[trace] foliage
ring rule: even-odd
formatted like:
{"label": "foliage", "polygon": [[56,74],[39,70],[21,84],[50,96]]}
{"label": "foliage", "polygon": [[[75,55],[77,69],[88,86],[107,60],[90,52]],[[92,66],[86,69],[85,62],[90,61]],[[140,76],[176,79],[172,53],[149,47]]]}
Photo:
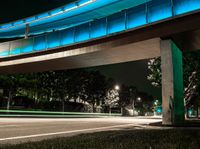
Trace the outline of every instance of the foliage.
{"label": "foliage", "polygon": [[[136,100],[137,88],[133,86],[128,86],[122,85],[119,91],[114,90],[115,81],[111,78],[107,78],[98,71],[89,71],[82,69],[77,70],[65,70],[53,71],[34,73],[25,74],[5,75],[0,75],[0,89],[3,89],[4,93],[4,97],[6,101],[9,109],[10,102],[12,104],[12,97],[17,96],[15,103],[20,98],[28,97],[25,99],[29,100],[29,99],[33,101],[33,107],[44,109],[46,103],[50,103],[59,102],[62,107],[62,111],[67,111],[65,104],[69,101],[80,102],[86,104],[90,107],[90,111],[96,112],[97,108],[101,110],[105,110],[107,105],[111,108],[116,105],[119,105],[119,107],[125,107],[132,104],[135,98]],[[3,107],[6,107],[5,103]],[[105,107],[102,106],[105,105]]]}
{"label": "foliage", "polygon": [[106,91],[107,87],[106,89],[107,84],[105,76],[101,75],[98,71],[93,71],[95,72],[91,72],[88,76],[87,81],[85,84],[85,91],[87,98],[86,96],[86,100],[94,106],[95,103],[99,103],[100,100],[103,101],[105,96],[106,96]]}
{"label": "foliage", "polygon": [[148,68],[150,72],[150,73],[147,77],[148,80],[151,81],[151,84],[156,87],[161,87],[161,60],[159,56],[158,58],[156,58],[149,60],[148,64]]}
{"label": "foliage", "polygon": [[11,99],[8,95],[12,94],[12,96],[27,96],[32,99],[38,102],[53,101],[62,101],[63,105],[63,111],[64,109],[64,103],[71,99],[75,100],[80,99],[93,105],[102,101],[102,103],[106,95],[106,91],[109,84],[105,76],[104,76],[97,71],[88,71],[81,69],[79,70],[65,70],[55,71],[43,72],[27,74],[5,75],[0,75],[0,81],[1,87],[4,91],[4,96],[9,97],[11,101]]}
{"label": "foliage", "polygon": [[120,98],[119,103],[121,107],[132,106],[133,100],[135,100],[137,95],[137,91],[138,92],[136,87],[132,86],[130,86],[122,85],[121,90],[120,88],[119,96]]}
{"label": "foliage", "polygon": [[113,89],[112,89],[108,91],[105,99],[105,105],[110,107],[111,108],[117,106],[118,106],[119,96],[119,92],[117,90]]}
{"label": "foliage", "polygon": [[[199,51],[196,51],[192,52],[187,52],[183,53],[183,69],[184,77],[185,95],[185,99],[187,103],[189,103],[191,99],[198,99],[200,96],[199,94],[200,92],[200,53]],[[161,61],[160,57],[152,59],[148,62],[148,68],[150,72],[150,73],[147,78],[150,82],[151,80],[152,85],[157,87],[161,87]]]}

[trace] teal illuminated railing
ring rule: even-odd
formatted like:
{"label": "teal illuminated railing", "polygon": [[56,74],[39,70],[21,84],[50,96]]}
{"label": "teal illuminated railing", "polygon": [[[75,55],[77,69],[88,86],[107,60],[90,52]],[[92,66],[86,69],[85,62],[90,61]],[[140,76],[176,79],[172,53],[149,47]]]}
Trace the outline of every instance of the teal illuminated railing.
{"label": "teal illuminated railing", "polygon": [[75,2],[68,4],[62,7],[51,10],[47,12],[46,12],[33,16],[23,19],[8,23],[1,25],[0,26],[0,31],[3,30],[11,28],[14,28],[20,26],[25,26],[27,24],[43,20],[49,18],[51,18],[57,15],[58,15],[71,11],[75,9],[79,9],[78,8],[89,4],[95,2],[95,0],[76,0]]}
{"label": "teal illuminated railing", "polygon": [[26,53],[35,52],[43,50],[52,49],[60,47],[87,41],[98,38],[106,37],[106,36],[129,30],[159,21],[160,21],[187,13],[200,10],[200,0],[153,0],[144,4],[125,10],[104,18],[99,19],[80,25],[60,31],[57,31],[31,38],[13,41],[7,42],[0,44],[0,57],[5,57],[17,55]]}
{"label": "teal illuminated railing", "polygon": [[97,19],[105,17],[113,14],[128,8],[134,7],[144,3],[152,0],[73,0],[77,2],[75,2],[66,5],[59,8],[38,14],[31,17],[11,22],[1,25],[0,26],[0,38],[7,38],[24,37],[25,28],[26,29],[28,25],[29,27],[29,35],[33,36],[45,33],[59,30],[63,30],[67,28],[73,27],[84,23],[89,22],[94,19]]}

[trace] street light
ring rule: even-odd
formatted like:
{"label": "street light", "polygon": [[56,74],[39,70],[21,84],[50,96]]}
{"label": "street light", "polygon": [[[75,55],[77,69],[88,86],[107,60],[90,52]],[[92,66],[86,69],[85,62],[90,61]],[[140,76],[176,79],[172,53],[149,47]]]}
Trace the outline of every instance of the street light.
{"label": "street light", "polygon": [[120,89],[119,85],[115,85],[115,90],[120,90]]}
{"label": "street light", "polygon": [[[119,98],[119,94],[120,86],[119,85],[115,85],[114,88],[118,95],[118,99]],[[123,113],[122,106],[121,108],[121,115]]]}
{"label": "street light", "polygon": [[[134,116],[135,106],[136,101],[137,102],[141,102],[142,101],[141,97],[138,97],[134,99],[133,97],[133,104],[132,102],[133,110],[133,114]],[[138,110],[138,112],[139,112],[139,111]]]}
{"label": "street light", "polygon": [[141,102],[139,101],[141,101],[141,97],[137,97],[137,101]]}
{"label": "street light", "polygon": [[157,106],[159,101],[157,100],[155,100],[154,105]]}

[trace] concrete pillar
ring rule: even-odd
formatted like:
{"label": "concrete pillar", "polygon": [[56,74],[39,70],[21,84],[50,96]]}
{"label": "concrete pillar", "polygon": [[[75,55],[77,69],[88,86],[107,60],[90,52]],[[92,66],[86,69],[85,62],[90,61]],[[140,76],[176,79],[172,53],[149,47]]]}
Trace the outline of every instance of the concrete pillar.
{"label": "concrete pillar", "polygon": [[182,57],[182,53],[180,49],[170,40],[161,40],[161,59],[162,79],[162,98],[163,118],[163,124],[166,125],[176,125],[183,124],[184,120],[184,108],[183,87],[183,76]]}

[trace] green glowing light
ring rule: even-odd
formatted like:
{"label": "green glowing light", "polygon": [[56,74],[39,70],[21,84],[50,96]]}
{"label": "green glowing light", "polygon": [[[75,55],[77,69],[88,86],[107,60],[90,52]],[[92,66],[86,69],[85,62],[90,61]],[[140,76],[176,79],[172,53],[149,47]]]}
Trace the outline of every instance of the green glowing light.
{"label": "green glowing light", "polygon": [[174,87],[174,92],[173,107],[172,112],[173,110],[173,119],[174,123],[179,124],[183,123],[184,119],[184,115],[185,111],[184,107],[183,86],[183,71],[182,52],[176,45],[172,40],[171,45],[173,61],[173,69],[174,81],[173,79]]}
{"label": "green glowing light", "polygon": [[[63,116],[72,117],[81,117],[88,116],[86,117],[93,116],[91,117],[98,116],[109,116],[110,114],[108,113],[92,113],[76,112],[59,112],[43,111],[33,111],[17,110],[0,110],[0,113],[4,113],[0,115],[1,116],[30,116],[28,117],[33,116],[47,117],[45,116],[52,117],[65,117]],[[121,116],[121,114],[115,113],[114,113],[110,115],[113,116]]]}

